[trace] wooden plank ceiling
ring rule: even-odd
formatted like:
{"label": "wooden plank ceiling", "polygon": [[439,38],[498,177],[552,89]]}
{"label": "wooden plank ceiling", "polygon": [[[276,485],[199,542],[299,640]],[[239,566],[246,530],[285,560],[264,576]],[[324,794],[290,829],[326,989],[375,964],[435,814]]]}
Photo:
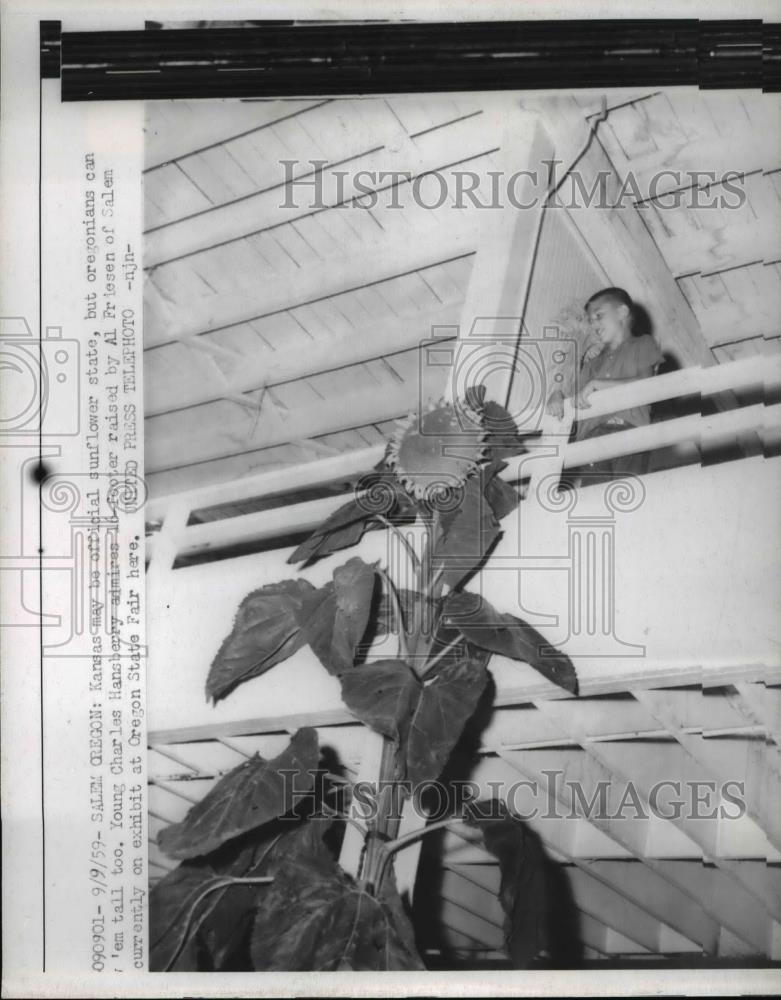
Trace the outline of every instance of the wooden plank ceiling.
{"label": "wooden plank ceiling", "polygon": [[[634,177],[639,195],[634,201],[670,269],[691,306],[717,361],[781,350],[781,104],[777,96],[753,92],[698,92],[684,88],[650,94],[613,109],[599,132],[600,141],[620,175]],[[729,172],[735,179],[720,183]],[[691,171],[701,173],[692,184]],[[699,195],[692,196],[691,188],[699,188]]]}
{"label": "wooden plank ceiling", "polygon": [[[480,172],[496,169],[497,137],[486,114],[495,95],[397,96],[386,100],[304,100],[150,104],[147,119],[145,306],[146,473],[154,497],[381,443],[396,419],[442,391],[444,373],[421,368],[418,344],[436,328],[458,325],[477,241],[476,212],[456,205],[453,171],[458,166]],[[598,139],[620,175],[636,178],[638,211],[690,305],[717,361],[780,348],[781,294],[781,151],[778,98],[769,94],[673,91],[616,97]],[[662,170],[738,171],[746,198],[738,208],[695,208],[689,196],[670,208],[676,178],[664,175],[652,198],[647,195],[652,176]],[[375,207],[368,208],[352,178],[354,171],[408,171],[414,178],[435,172],[448,180],[444,207],[434,212],[415,203],[404,180],[381,180]],[[557,270],[538,266],[535,286],[549,309],[535,318],[542,324],[555,314],[550,278]],[[294,161],[292,176],[310,185],[293,188],[298,207],[282,207],[292,190],[285,186],[284,160]],[[440,195],[439,181],[430,176],[417,183],[429,204]],[[702,198],[720,192],[734,204],[735,192],[701,178]],[[322,202],[314,205],[312,160],[321,161]],[[577,97],[584,122],[594,113],[594,98]],[[556,281],[563,301],[567,283]]]}
{"label": "wooden plank ceiling", "polygon": [[[381,442],[393,420],[417,406],[419,388],[418,343],[437,325],[457,324],[474,248],[474,223],[465,210],[427,211],[405,196],[403,210],[391,207],[392,191],[387,191],[372,210],[354,206],[354,184],[334,176],[337,169],[432,171],[460,161],[491,169],[490,136],[481,135],[475,99],[300,102],[226,104],[208,118],[215,130],[211,138],[204,133],[200,108],[162,104],[150,108],[148,167],[145,178],[147,213],[145,332],[146,362],[147,472],[153,493],[170,492]],[[285,194],[283,159],[297,160],[296,175],[312,175],[311,159],[323,161],[323,207],[313,205],[312,188],[300,187],[300,208],[281,209]],[[425,383],[425,393],[438,394],[443,386]],[[223,107],[230,111],[232,124],[220,119]]]}

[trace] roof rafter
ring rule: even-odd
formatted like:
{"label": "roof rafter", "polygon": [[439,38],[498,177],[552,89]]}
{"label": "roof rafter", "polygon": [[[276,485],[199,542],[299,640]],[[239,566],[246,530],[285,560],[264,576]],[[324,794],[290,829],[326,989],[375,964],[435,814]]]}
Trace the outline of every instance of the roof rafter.
{"label": "roof rafter", "polygon": [[172,313],[170,324],[167,320],[161,328],[145,331],[145,349],[160,347],[190,337],[197,337],[370,286],[467,255],[474,251],[476,238],[471,227],[460,218],[452,219],[411,243],[409,239],[380,242],[370,248],[364,247],[354,253],[324,261],[318,265],[292,269],[276,277],[274,284],[264,280],[256,295],[249,296],[232,293],[215,294],[193,302],[187,312],[193,317],[183,321]]}
{"label": "roof rafter", "polygon": [[[621,188],[621,180],[611,160],[598,143],[593,143],[577,164],[577,168],[588,192],[601,173],[607,180],[608,205],[585,204],[582,196],[573,195],[568,181],[562,188],[560,197],[564,204],[576,204],[575,208],[567,208],[567,213],[590,247],[599,247],[599,261],[613,283],[625,287],[636,300],[649,306],[660,319],[658,336],[663,348],[674,351],[686,365],[712,365],[713,359],[694,313],[676,283],[659,249],[649,233],[634,204],[611,205]],[[583,131],[586,122],[583,110],[570,98],[541,100],[540,105],[557,148],[566,146],[567,137]]]}
{"label": "roof rafter", "polygon": [[[414,313],[362,330],[353,329],[329,340],[317,341],[305,350],[298,346],[277,351],[259,350],[256,355],[247,357],[237,355],[226,374],[219,368],[224,377],[176,382],[172,385],[166,375],[156,376],[153,368],[145,382],[145,414],[147,419],[173,411],[201,405],[266,387],[272,388],[279,384],[414,349],[432,336],[432,327],[449,326],[458,321],[458,302],[444,305],[434,313]],[[183,343],[208,343],[210,339],[206,336]]]}
{"label": "roof rafter", "polygon": [[[463,158],[465,150],[487,151],[496,144],[484,115],[458,120],[430,137],[425,134],[414,140],[394,121],[395,128],[382,127],[363,116],[354,147],[345,149],[339,160],[315,170],[310,163],[293,174],[293,183],[307,191],[307,199],[312,198],[311,188],[317,185],[315,206],[308,211],[296,206],[292,196],[281,205],[286,186],[285,175],[280,168],[280,183],[258,193],[169,224],[146,234],[144,263],[147,269],[168,265],[176,261],[278,226],[300,221],[310,215],[317,215],[362,198],[379,197],[379,193],[398,184],[401,174],[412,178],[446,168]],[[352,170],[340,170],[349,160]],[[386,179],[395,174],[396,178],[390,185]],[[378,178],[372,184],[367,177]]]}

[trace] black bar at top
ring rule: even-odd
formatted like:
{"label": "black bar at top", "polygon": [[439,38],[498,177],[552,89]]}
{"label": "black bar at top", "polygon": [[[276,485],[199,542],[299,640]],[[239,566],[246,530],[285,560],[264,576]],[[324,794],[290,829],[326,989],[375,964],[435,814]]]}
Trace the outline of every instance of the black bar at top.
{"label": "black bar at top", "polygon": [[415,22],[316,24],[282,22],[253,27],[62,33],[62,98],[69,101],[98,100],[235,97],[259,98],[444,91],[558,89],[634,86],[778,87],[779,27],[758,21],[644,20],[591,20],[583,21]]}
{"label": "black bar at top", "polygon": [[61,74],[60,56],[61,38],[61,21],[41,21],[39,25],[40,39],[40,68],[41,78],[59,78]]}

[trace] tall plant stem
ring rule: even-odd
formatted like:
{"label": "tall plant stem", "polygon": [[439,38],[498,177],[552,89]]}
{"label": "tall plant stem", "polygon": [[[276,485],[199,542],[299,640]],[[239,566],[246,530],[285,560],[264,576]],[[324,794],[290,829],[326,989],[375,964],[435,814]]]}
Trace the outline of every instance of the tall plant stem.
{"label": "tall plant stem", "polygon": [[426,663],[436,635],[438,622],[435,617],[427,634],[423,634],[421,620],[424,610],[430,603],[435,609],[442,592],[444,571],[443,567],[432,571],[433,560],[436,552],[440,527],[440,512],[434,509],[426,526],[424,537],[424,551],[418,576],[419,608],[420,614],[415,617],[416,634],[410,638],[410,649],[412,656],[412,667],[420,674],[413,664],[415,660]]}
{"label": "tall plant stem", "polygon": [[398,850],[420,839],[424,836],[443,828],[453,828],[463,822],[455,817],[447,817],[410,832],[390,842],[383,845],[378,874],[378,884],[381,884],[386,868],[392,857]]}
{"label": "tall plant stem", "polygon": [[430,672],[436,664],[440,662],[450,651],[463,642],[463,637],[459,632],[458,636],[440,650],[434,657],[425,663],[423,669],[420,673],[421,677]]}
{"label": "tall plant stem", "polygon": [[378,572],[385,586],[388,595],[394,606],[394,611],[399,630],[398,634],[399,656],[405,660],[409,660],[409,651],[407,643],[407,636],[403,613],[397,590],[390,578],[387,572],[383,569],[379,569]]}
{"label": "tall plant stem", "polygon": [[[396,744],[389,738],[385,736],[379,770],[378,793],[378,811],[374,835],[369,838],[364,865],[363,875],[379,891],[386,866],[385,851],[388,842],[392,842],[397,838],[401,818],[398,814],[395,790],[404,776],[404,763],[399,761]],[[415,661],[426,663],[436,634],[437,622],[433,621],[425,635],[422,628],[422,618],[424,611],[424,600],[430,600],[434,605],[438,601],[443,584],[443,575],[441,571],[432,571],[432,560],[436,549],[440,527],[440,513],[435,509],[425,523],[421,554],[416,567],[416,585],[417,597],[414,614],[407,636],[407,649],[408,661],[415,670]]]}
{"label": "tall plant stem", "polygon": [[407,537],[387,518],[384,515],[378,514],[373,518],[383,525],[396,536],[405,550],[416,573],[420,573],[420,561],[412,545]]}

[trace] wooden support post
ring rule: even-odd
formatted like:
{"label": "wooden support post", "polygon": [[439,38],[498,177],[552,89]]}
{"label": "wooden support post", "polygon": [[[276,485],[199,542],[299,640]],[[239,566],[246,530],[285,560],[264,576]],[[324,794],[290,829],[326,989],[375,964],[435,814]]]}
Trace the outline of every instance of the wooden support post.
{"label": "wooden support post", "polygon": [[496,155],[507,183],[512,176],[521,181],[512,185],[514,203],[482,208],[478,231],[477,250],[461,315],[460,344],[455,356],[451,382],[446,391],[446,396],[463,398],[467,389],[478,384],[485,384],[488,398],[504,404],[511,392],[517,409],[524,413],[528,399],[539,399],[541,387],[529,383],[533,376],[528,368],[519,363],[518,348],[522,320],[533,270],[548,180],[548,162],[553,156],[553,145],[537,115],[524,111],[513,100],[491,115],[496,133],[502,135],[501,148]]}
{"label": "wooden support post", "polygon": [[[578,164],[579,182],[577,190],[565,184],[561,193],[562,203],[578,207],[565,209],[613,284],[625,287],[635,300],[647,308],[656,322],[656,334],[663,348],[673,354],[684,365],[713,365],[713,357],[696,318],[635,206],[628,197],[620,200],[621,180],[606,152],[598,142],[594,142]],[[569,136],[583,130],[586,116],[573,98],[547,99],[536,102],[557,148],[565,144]],[[587,197],[602,176],[605,189],[588,203]]]}
{"label": "wooden support post", "polygon": [[155,587],[160,587],[171,572],[180,548],[183,534],[191,509],[190,505],[185,501],[170,500],[167,505],[161,528],[155,537],[154,552],[146,573],[146,590],[151,607],[155,606],[151,596]]}

